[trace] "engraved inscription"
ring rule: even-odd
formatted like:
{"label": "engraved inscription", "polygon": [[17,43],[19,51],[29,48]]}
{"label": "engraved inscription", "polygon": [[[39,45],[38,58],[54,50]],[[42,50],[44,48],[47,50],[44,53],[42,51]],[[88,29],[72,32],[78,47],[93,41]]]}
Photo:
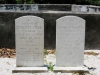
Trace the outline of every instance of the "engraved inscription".
{"label": "engraved inscription", "polygon": [[15,28],[16,32],[15,30],[16,34],[16,42],[17,58],[17,66],[28,66],[26,67],[33,66],[43,66],[44,60],[43,62],[43,57],[44,43],[43,44],[44,40],[44,30],[43,19],[39,18],[40,17],[30,16],[26,16],[16,19],[15,24],[16,22]]}
{"label": "engraved inscription", "polygon": [[56,53],[57,60],[56,58],[57,62],[56,60],[56,66],[71,67],[79,66],[83,66],[83,62],[84,58],[83,60],[84,47],[85,31],[85,21],[82,19],[78,17],[72,16],[67,16],[63,17],[57,20],[56,35],[56,49],[57,55]]}

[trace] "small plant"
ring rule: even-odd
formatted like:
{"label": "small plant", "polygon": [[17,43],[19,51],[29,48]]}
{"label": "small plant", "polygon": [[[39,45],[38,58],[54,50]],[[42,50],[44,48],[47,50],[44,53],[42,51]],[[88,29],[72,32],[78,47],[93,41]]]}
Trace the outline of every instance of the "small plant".
{"label": "small plant", "polygon": [[44,55],[47,55],[48,53],[46,49],[44,49]]}
{"label": "small plant", "polygon": [[54,67],[52,63],[53,62],[49,62],[48,69],[51,71],[53,71],[53,67]]}
{"label": "small plant", "polygon": [[96,55],[98,54],[94,52],[90,52],[93,53],[91,54],[95,56]]}
{"label": "small plant", "polygon": [[46,55],[44,55],[44,58],[46,58]]}

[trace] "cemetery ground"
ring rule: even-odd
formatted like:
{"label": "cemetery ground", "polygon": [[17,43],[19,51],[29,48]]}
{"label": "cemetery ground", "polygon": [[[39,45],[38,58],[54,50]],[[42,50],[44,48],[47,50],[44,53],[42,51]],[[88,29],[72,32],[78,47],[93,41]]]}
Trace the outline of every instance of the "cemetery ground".
{"label": "cemetery ground", "polygon": [[53,72],[53,68],[56,62],[56,59],[55,54],[56,50],[48,50],[44,49],[44,61],[45,65],[49,65],[47,66],[49,70],[47,71],[49,72],[41,73],[32,73],[34,72],[28,73],[12,73],[12,71],[15,67],[16,61],[16,51],[15,49],[1,48],[0,51],[0,75],[100,75],[100,50],[85,50],[84,55],[84,66],[85,66],[89,69],[89,73],[83,73],[79,72],[67,73],[56,72],[56,73]]}

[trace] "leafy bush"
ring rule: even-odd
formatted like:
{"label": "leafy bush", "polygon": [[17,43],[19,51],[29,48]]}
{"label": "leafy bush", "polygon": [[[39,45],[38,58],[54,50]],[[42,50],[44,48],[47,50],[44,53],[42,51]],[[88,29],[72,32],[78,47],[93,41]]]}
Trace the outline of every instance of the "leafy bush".
{"label": "leafy bush", "polygon": [[82,5],[80,4],[85,5],[91,5],[89,4],[94,5],[100,5],[100,0],[9,0],[11,1],[7,0],[0,0],[0,4],[34,4],[32,3],[41,4],[78,4]]}

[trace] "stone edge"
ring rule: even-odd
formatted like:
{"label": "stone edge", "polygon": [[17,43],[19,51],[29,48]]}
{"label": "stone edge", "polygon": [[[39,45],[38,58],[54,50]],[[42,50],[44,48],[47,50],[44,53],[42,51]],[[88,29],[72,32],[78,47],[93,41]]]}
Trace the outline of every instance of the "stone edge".
{"label": "stone edge", "polygon": [[86,67],[54,67],[53,71],[56,72],[89,72],[88,68]]}
{"label": "stone edge", "polygon": [[43,72],[47,72],[48,71],[47,67],[16,67],[13,71],[12,69],[12,73],[18,73],[19,72],[26,73],[24,72],[29,73],[35,73],[39,72],[37,73]]}

